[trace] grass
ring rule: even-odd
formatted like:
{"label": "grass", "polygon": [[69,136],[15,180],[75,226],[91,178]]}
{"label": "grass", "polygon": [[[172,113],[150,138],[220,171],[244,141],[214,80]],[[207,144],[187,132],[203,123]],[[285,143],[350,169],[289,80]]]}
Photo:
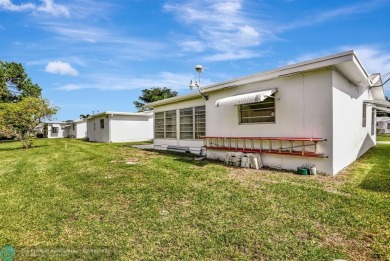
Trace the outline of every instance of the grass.
{"label": "grass", "polygon": [[390,134],[378,134],[377,137],[377,141],[390,141]]}
{"label": "grass", "polygon": [[299,176],[292,173],[267,170],[259,171],[228,167],[212,161],[196,161],[193,156],[185,154],[170,154],[139,150],[124,144],[103,144],[64,139],[48,140],[36,140],[36,147],[29,150],[19,149],[20,143],[0,143],[0,246],[10,245],[15,248],[18,260],[139,260],[181,259],[204,260],[236,259],[245,260],[329,260],[338,259],[361,260],[389,260],[390,218],[390,145],[377,145],[358,161],[335,177],[319,176]]}

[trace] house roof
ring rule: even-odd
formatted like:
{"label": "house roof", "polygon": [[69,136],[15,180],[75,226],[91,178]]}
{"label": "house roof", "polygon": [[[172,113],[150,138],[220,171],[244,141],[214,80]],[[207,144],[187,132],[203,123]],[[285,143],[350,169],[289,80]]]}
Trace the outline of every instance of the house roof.
{"label": "house roof", "polygon": [[[227,81],[206,86],[201,88],[202,92],[207,93],[224,89],[231,88],[252,83],[266,81],[283,77],[286,77],[304,72],[312,71],[327,67],[333,68],[339,72],[344,76],[352,83],[357,86],[373,86],[374,80],[378,82],[378,74],[369,75],[362,65],[355,52],[352,50],[350,51],[344,52],[307,61],[296,63],[275,69]],[[193,93],[185,95],[178,96],[150,103],[145,106],[153,109],[153,107],[196,98],[200,97],[199,93]],[[383,99],[379,93],[379,90],[375,90],[377,97]]]}
{"label": "house roof", "polygon": [[118,112],[110,111],[107,111],[99,113],[91,115],[86,119],[92,119],[100,116],[109,115],[129,116],[136,116],[145,117],[149,117],[153,116],[153,112],[149,111],[145,112],[138,112],[134,113],[126,112]]}

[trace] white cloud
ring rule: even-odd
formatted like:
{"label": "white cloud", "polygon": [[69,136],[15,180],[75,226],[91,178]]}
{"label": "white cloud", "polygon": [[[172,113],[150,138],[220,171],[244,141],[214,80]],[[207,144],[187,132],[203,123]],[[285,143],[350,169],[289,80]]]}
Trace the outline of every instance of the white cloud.
{"label": "white cloud", "polygon": [[349,16],[366,13],[370,12],[381,6],[383,4],[387,2],[387,0],[378,0],[374,1],[364,1],[340,7],[322,11],[323,12],[317,12],[311,15],[300,16],[298,20],[294,21],[290,21],[285,24],[277,26],[275,29],[278,32],[282,32],[284,31],[302,27],[311,26],[317,23],[328,21],[332,19],[335,19],[340,17],[345,19]]}
{"label": "white cloud", "polygon": [[63,16],[68,17],[70,13],[69,14],[69,10],[66,6],[58,4],[55,3],[54,0],[42,0],[42,4],[41,5],[37,5],[32,3],[22,3],[18,5],[13,3],[11,0],[0,0],[0,9],[17,12],[27,11],[36,12],[46,13],[50,14],[54,16]]}
{"label": "white cloud", "polygon": [[37,6],[36,11],[41,12],[48,13],[54,16],[63,16],[68,17],[70,13],[69,12],[68,8],[63,5],[57,4],[52,0],[43,0],[43,5],[39,6]]}
{"label": "white cloud", "polygon": [[390,52],[383,49],[377,46],[373,45],[366,45],[356,46],[350,45],[352,46],[343,46],[328,50],[324,50],[316,52],[306,53],[286,62],[279,62],[282,64],[291,64],[295,63],[309,60],[333,54],[337,52],[342,52],[352,50],[354,50],[362,64],[369,74],[378,73],[384,74],[390,72]]}
{"label": "white cloud", "polygon": [[19,5],[16,5],[11,2],[11,0],[0,0],[0,9],[2,9],[10,11],[16,11],[16,12],[28,10],[33,10],[35,7],[35,5],[31,3],[23,3]]}
{"label": "white cloud", "polygon": [[374,46],[348,46],[340,48],[343,50],[354,50],[361,61],[366,70],[370,73],[379,73],[384,74],[390,71],[390,52],[386,51]]}
{"label": "white cloud", "polygon": [[[107,75],[97,74],[92,74],[88,75],[88,83],[84,84],[69,84],[62,86],[56,89],[67,91],[71,91],[85,89],[112,90],[128,90],[149,88],[156,87],[167,87],[174,90],[188,90],[189,81],[195,77],[191,74],[184,74],[168,72],[161,72],[154,75],[144,75],[141,77],[123,77],[123,75],[115,75],[111,74]],[[210,81],[205,78],[202,81],[202,85],[210,84]]]}
{"label": "white cloud", "polygon": [[202,42],[198,40],[183,40],[185,41],[180,41],[178,44],[181,46],[184,51],[195,52],[201,52],[205,50],[205,44]]}
{"label": "white cloud", "polygon": [[263,55],[262,53],[258,52],[249,51],[245,50],[241,50],[243,51],[231,52],[227,52],[214,54],[206,56],[203,58],[207,61],[221,61],[232,60],[247,59],[255,57],[259,57]]}
{"label": "white cloud", "polygon": [[49,62],[46,67],[45,70],[47,72],[55,74],[68,75],[76,76],[78,75],[78,71],[72,67],[69,63],[58,61],[52,61],[54,62]]}
{"label": "white cloud", "polygon": [[[199,52],[209,50],[218,52],[218,60],[229,59],[234,56],[235,57],[249,58],[257,56],[255,52],[251,52],[250,48],[260,45],[267,36],[268,31],[259,26],[259,21],[250,20],[250,16],[243,8],[243,0],[216,0],[212,1],[204,0],[193,0],[178,4],[167,4],[164,6],[165,10],[174,14],[178,20],[183,22],[192,27],[196,32],[194,36],[188,36],[188,40],[178,42],[184,51],[195,51]],[[238,52],[242,52],[247,55],[237,55]]]}

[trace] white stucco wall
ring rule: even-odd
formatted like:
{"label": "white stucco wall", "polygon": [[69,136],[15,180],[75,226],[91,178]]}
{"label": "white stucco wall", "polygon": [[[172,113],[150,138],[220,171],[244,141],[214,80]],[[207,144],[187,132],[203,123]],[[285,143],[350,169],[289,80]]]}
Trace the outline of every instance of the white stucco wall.
{"label": "white stucco wall", "polygon": [[[109,122],[108,115],[103,115],[98,117],[90,119],[87,120],[87,136],[89,140],[89,141],[104,142],[109,142]],[[100,128],[100,119],[104,119],[104,129]]]}
{"label": "white stucco wall", "polygon": [[[176,123],[176,129],[177,139],[154,139],[154,145],[160,146],[164,145],[169,146],[188,147],[193,148],[199,148],[204,145],[202,140],[187,140],[189,139],[182,140],[179,138],[180,128],[180,119],[179,117],[180,113],[180,109],[195,107],[205,105],[205,101],[199,94],[199,98],[194,99],[157,107],[153,109],[154,113],[173,110],[176,110],[176,116],[177,114]],[[206,119],[207,117],[207,107],[206,109]],[[206,124],[206,134],[207,132],[207,122]],[[154,129],[153,134],[154,136]]]}
{"label": "white stucco wall", "polygon": [[[316,166],[319,172],[332,173],[332,102],[331,98],[332,88],[332,70],[326,69],[272,80],[263,82],[255,83],[221,91],[209,94],[209,101],[206,102],[206,117],[207,131],[206,136],[228,136],[279,137],[308,137],[323,138],[329,140],[318,144],[318,151],[329,157],[325,159],[304,157],[298,157],[275,155],[262,155],[263,160],[265,165],[276,168],[287,169],[295,169],[303,164],[311,164]],[[265,90],[273,88],[278,88],[278,93],[276,93],[276,97],[281,99],[275,101],[275,119],[276,123],[239,124],[239,114],[237,106],[215,107],[215,102],[219,99],[239,94],[247,93]],[[208,157],[222,160],[226,152],[212,150],[208,149]]]}
{"label": "white stucco wall", "polygon": [[[328,67],[317,70],[240,86],[208,93],[210,98],[207,102],[201,98],[155,107],[153,112],[156,112],[206,105],[206,136],[231,137],[289,137],[322,138],[328,141],[318,143],[317,149],[318,153],[322,153],[328,158],[317,158],[283,155],[262,154],[263,165],[275,168],[296,170],[297,167],[307,164],[316,166],[319,173],[335,174],[362,155],[371,147],[375,145],[375,134],[371,135],[372,106],[367,104],[367,123],[365,128],[362,127],[362,120],[363,100],[373,99],[369,96],[368,87],[357,87],[353,85],[332,68]],[[239,115],[238,106],[215,107],[215,102],[220,99],[236,95],[266,90],[275,88],[279,89],[275,96],[280,99],[275,101],[275,123],[239,124]],[[154,145],[192,146],[203,146],[202,141],[184,141],[177,139],[155,139]],[[227,151],[209,149],[207,151],[207,158],[223,160]],[[177,128],[179,128],[179,119],[177,119]]]}
{"label": "white stucco wall", "polygon": [[[370,148],[376,144],[376,126],[374,128],[374,135],[371,135],[372,111],[372,106],[367,103],[366,123],[366,127],[363,127],[363,100],[371,100],[368,89],[368,87],[356,87],[349,82],[338,73],[334,71],[333,74],[333,86],[332,90],[333,100],[333,148],[334,152],[333,167],[333,173],[336,173],[354,161],[366,152]],[[376,125],[375,118],[373,123]]]}
{"label": "white stucco wall", "polygon": [[153,139],[153,116],[148,117],[140,116],[131,116],[115,115],[110,118],[110,142],[118,142],[141,141],[149,140]]}
{"label": "white stucco wall", "polygon": [[77,122],[76,127],[76,138],[83,138],[87,137],[87,123],[84,121],[80,122]]}

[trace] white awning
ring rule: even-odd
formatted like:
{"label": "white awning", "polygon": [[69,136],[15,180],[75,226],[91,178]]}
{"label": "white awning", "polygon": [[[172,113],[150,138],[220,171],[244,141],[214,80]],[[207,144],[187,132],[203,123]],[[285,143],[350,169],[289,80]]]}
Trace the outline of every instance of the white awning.
{"label": "white awning", "polygon": [[258,92],[243,94],[225,98],[217,100],[215,104],[216,107],[225,106],[235,105],[246,104],[261,102],[265,100],[265,99],[273,94],[278,90],[276,89],[270,89],[272,90],[267,90]]}
{"label": "white awning", "polygon": [[377,106],[373,108],[375,108],[376,109],[383,112],[390,113],[390,108],[379,107]]}

